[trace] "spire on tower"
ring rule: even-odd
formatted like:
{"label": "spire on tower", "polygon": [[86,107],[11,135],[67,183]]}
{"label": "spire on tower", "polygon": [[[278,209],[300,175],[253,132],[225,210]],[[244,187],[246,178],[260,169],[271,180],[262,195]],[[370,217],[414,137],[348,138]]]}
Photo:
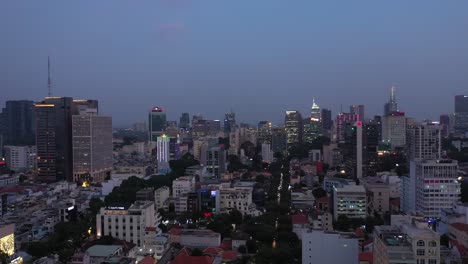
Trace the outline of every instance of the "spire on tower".
{"label": "spire on tower", "polygon": [[48,95],[50,98],[51,94],[51,88],[52,84],[50,74],[50,58],[48,55]]}
{"label": "spire on tower", "polygon": [[390,102],[395,103],[396,101],[395,86],[393,86],[391,87]]}

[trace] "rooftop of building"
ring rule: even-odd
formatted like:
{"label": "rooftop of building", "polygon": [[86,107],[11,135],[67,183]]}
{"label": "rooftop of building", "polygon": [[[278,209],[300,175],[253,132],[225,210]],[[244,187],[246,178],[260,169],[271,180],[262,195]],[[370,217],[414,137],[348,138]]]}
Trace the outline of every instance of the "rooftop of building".
{"label": "rooftop of building", "polygon": [[189,181],[193,181],[194,179],[194,177],[192,176],[182,176],[178,178],[173,181],[174,182],[180,182]]}
{"label": "rooftop of building", "polygon": [[374,231],[380,240],[384,242],[387,246],[396,247],[410,247],[411,245],[407,239],[407,235],[400,231],[400,229],[396,227],[392,226],[376,226]]}
{"label": "rooftop of building", "polygon": [[450,224],[450,226],[460,231],[464,232],[468,234],[468,224],[460,223],[454,223]]}
{"label": "rooftop of building", "polygon": [[220,233],[217,233],[211,230],[206,229],[206,230],[188,229],[182,229],[181,231],[181,235],[184,236],[195,236],[214,237],[220,237]]}
{"label": "rooftop of building", "polygon": [[87,249],[87,251],[90,257],[105,257],[110,256],[114,254],[118,251],[122,249],[122,246],[118,245],[95,245]]}
{"label": "rooftop of building", "polygon": [[334,190],[338,193],[342,192],[345,193],[365,193],[366,191],[364,187],[365,186],[359,185],[346,185],[342,187],[334,187]]}
{"label": "rooftop of building", "polygon": [[300,213],[291,216],[291,220],[293,225],[298,224],[296,225],[303,224],[309,224],[307,215],[303,214],[304,213]]}

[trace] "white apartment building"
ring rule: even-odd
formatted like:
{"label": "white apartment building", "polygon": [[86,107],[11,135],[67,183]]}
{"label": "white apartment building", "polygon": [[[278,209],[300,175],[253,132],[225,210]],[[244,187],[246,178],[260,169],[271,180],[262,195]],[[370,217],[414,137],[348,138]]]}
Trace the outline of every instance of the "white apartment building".
{"label": "white apartment building", "polygon": [[365,218],[367,214],[366,210],[367,206],[367,202],[366,191],[363,185],[347,185],[340,188],[334,187],[332,196],[333,206],[333,216],[336,221],[340,215],[344,215],[350,218]]}
{"label": "white apartment building", "polygon": [[383,216],[386,213],[390,211],[390,189],[389,185],[381,181],[374,181],[375,178],[367,177],[363,180],[363,184],[367,192],[367,206],[369,215],[374,215],[375,212]]}
{"label": "white apartment building", "polygon": [[36,146],[4,146],[6,162],[7,166],[12,170],[17,171],[24,171],[34,169],[36,166]]}
{"label": "white apartment building", "polygon": [[302,263],[336,264],[339,263],[354,264],[359,263],[359,244],[358,240],[353,233],[347,233],[333,232],[318,230],[311,230],[311,229],[302,233]]}
{"label": "white apartment building", "polygon": [[451,160],[425,160],[421,161],[410,161],[410,173],[409,177],[403,177],[402,194],[402,209],[406,211],[416,211],[428,218],[432,218],[436,219],[441,217],[443,209],[447,209],[452,208],[453,204],[459,200],[460,188],[460,183],[458,179],[458,165],[457,161]]}
{"label": "white apartment building", "polygon": [[173,181],[172,186],[172,191],[173,191],[172,195],[173,197],[177,197],[181,196],[190,192],[194,192],[195,190],[195,177],[189,176],[182,176],[184,177],[180,177]]}
{"label": "white apartment building", "polygon": [[170,195],[170,191],[169,187],[165,186],[159,188],[154,191],[154,197],[155,209],[158,210],[162,208],[163,208],[164,202],[168,199]]}
{"label": "white apartment building", "polygon": [[407,129],[408,151],[408,157],[410,160],[423,159],[432,159],[430,160],[440,159],[441,155],[441,136],[442,126],[438,124],[427,123],[418,124],[408,125]]}
{"label": "white apartment building", "polygon": [[129,207],[123,206],[115,206],[103,207],[96,218],[96,223],[97,237],[99,238],[103,236],[110,236],[136,244],[139,247],[143,246],[145,235],[145,231],[147,227],[153,227],[157,226],[157,220],[153,202],[145,201],[137,201]]}
{"label": "white apartment building", "polygon": [[235,187],[233,188],[224,188],[220,189],[220,208],[221,212],[226,212],[232,209],[236,209],[240,211],[243,215],[245,214],[249,214],[249,207],[252,203],[252,193],[253,189],[248,187]]}
{"label": "white apartment building", "polygon": [[398,147],[406,147],[406,128],[407,122],[406,118],[403,113],[394,113],[396,114],[382,117],[382,139],[385,143],[389,143],[393,148]]}

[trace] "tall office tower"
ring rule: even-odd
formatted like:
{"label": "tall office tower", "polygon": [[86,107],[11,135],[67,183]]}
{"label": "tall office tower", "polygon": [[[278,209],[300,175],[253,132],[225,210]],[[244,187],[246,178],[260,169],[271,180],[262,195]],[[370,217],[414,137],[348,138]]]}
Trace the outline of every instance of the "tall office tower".
{"label": "tall office tower", "polygon": [[180,146],[181,144],[181,139],[179,134],[175,135],[177,136],[170,136],[169,139],[169,160],[177,160],[181,158]]}
{"label": "tall office tower", "polygon": [[350,108],[350,113],[358,116],[358,121],[360,121],[364,122],[364,117],[365,119],[364,112],[364,105],[351,105]]}
{"label": "tall office tower", "polygon": [[407,155],[409,160],[441,159],[441,142],[442,126],[438,124],[428,123],[418,124],[408,125],[407,130]]}
{"label": "tall office tower", "polygon": [[384,116],[387,116],[394,112],[398,111],[398,109],[396,99],[396,93],[395,88],[393,85],[391,88],[390,98],[388,102],[384,105]]}
{"label": "tall office tower", "polygon": [[198,120],[192,124],[192,134],[193,138],[197,138],[204,137],[208,135],[210,131],[209,122],[208,124],[207,120],[199,119],[201,120]]}
{"label": "tall office tower", "polygon": [[448,137],[450,133],[450,119],[449,115],[440,115],[439,122],[442,127],[442,137]]}
{"label": "tall office tower", "polygon": [[327,109],[323,109],[322,108],[321,113],[322,126],[324,130],[331,130],[333,125],[332,116],[331,110]]}
{"label": "tall office tower", "polygon": [[370,122],[371,124],[375,124],[377,128],[378,134],[378,138],[379,144],[382,140],[382,116],[380,116],[376,115]]}
{"label": "tall office tower", "polygon": [[315,99],[313,97],[313,103],[311,109],[311,118],[315,120],[316,121],[321,121],[322,117],[322,113],[319,106],[315,103]]}
{"label": "tall office tower", "polygon": [[157,141],[157,138],[164,134],[167,124],[166,114],[161,107],[154,107],[150,109],[149,118],[149,141]]}
{"label": "tall office tower", "polygon": [[147,123],[145,122],[137,122],[133,124],[133,130],[136,132],[147,132],[148,130]]}
{"label": "tall office tower", "polygon": [[257,145],[260,145],[264,143],[271,144],[272,142],[272,123],[269,121],[260,121],[258,124],[257,131],[258,129],[257,138]]}
{"label": "tall office tower", "polygon": [[307,118],[303,120],[302,124],[303,124],[302,142],[312,143],[316,138],[324,134],[321,132],[323,131],[321,122],[317,119],[312,117],[311,118]]}
{"label": "tall office tower", "polygon": [[383,117],[382,124],[382,141],[385,143],[390,144],[392,148],[406,147],[406,132],[407,120],[404,112],[393,112],[388,115]]}
{"label": "tall office tower", "polygon": [[274,153],[281,152],[279,153],[283,153],[285,152],[287,148],[287,143],[286,145],[287,139],[286,132],[284,128],[273,128],[272,131],[272,149]]}
{"label": "tall office tower", "polygon": [[468,95],[459,95],[455,96],[455,113],[454,111],[455,119],[455,129],[457,132],[464,133],[468,132]]}
{"label": "tall office tower", "polygon": [[225,172],[226,168],[226,152],[223,147],[219,146],[221,147],[212,147],[207,150],[206,157],[206,168],[208,173],[212,175],[217,179],[221,178],[221,174]]}
{"label": "tall office tower", "polygon": [[7,101],[6,106],[3,110],[4,140],[5,144],[14,145],[33,145],[35,140],[34,117],[34,105],[33,101],[22,100],[18,101]]}
{"label": "tall office tower", "polygon": [[200,114],[195,114],[197,115],[193,115],[192,118],[192,128],[198,121],[203,120],[204,120],[204,117]]}
{"label": "tall office tower", "polygon": [[69,97],[46,97],[43,102],[35,104],[36,134],[37,162],[38,174],[38,180],[44,182],[52,182],[62,180],[73,181],[73,175],[72,140],[72,109],[73,99]]}
{"label": "tall office tower", "polygon": [[357,120],[358,122],[358,117],[356,114],[346,113],[340,113],[336,118],[336,141],[342,144],[345,140],[345,130],[346,124],[354,124]]}
{"label": "tall office tower", "polygon": [[93,114],[84,114],[72,116],[73,170],[73,177],[75,182],[85,181],[98,183],[102,182],[109,176],[113,166],[113,153],[112,130],[112,118],[109,116],[100,116]]}
{"label": "tall office tower", "polygon": [[301,142],[302,138],[302,118],[301,114],[297,111],[286,111],[285,116],[285,129],[286,135],[287,141],[286,139],[287,146],[288,148],[293,145]]}
{"label": "tall office tower", "polygon": [[356,124],[356,178],[358,179],[362,179],[363,175],[363,129],[363,125],[362,121],[357,121]]}
{"label": "tall office tower", "polygon": [[225,133],[229,133],[232,132],[236,124],[235,115],[235,113],[234,112],[230,112],[225,114],[224,123],[224,131]]}
{"label": "tall office tower", "polygon": [[72,113],[73,115],[77,115],[90,114],[97,115],[99,114],[99,110],[98,101],[96,100],[92,100],[88,99],[82,100],[74,99],[72,105]]}
{"label": "tall office tower", "polygon": [[362,178],[362,176],[368,174],[365,171],[364,164],[367,164],[367,151],[366,146],[367,140],[366,135],[363,130],[363,122],[359,121],[352,123],[347,122],[344,126],[345,134],[345,139],[340,145],[342,148],[342,153],[344,158],[344,162],[346,174],[351,175],[354,179],[358,179]]}
{"label": "tall office tower", "polygon": [[170,138],[164,134],[158,137],[157,138],[156,145],[156,149],[157,153],[156,156],[158,167],[159,174],[160,173],[165,173],[169,172],[170,166],[169,168],[170,152]]}
{"label": "tall office tower", "polygon": [[182,113],[182,114],[179,121],[179,128],[186,130],[188,130],[190,127],[190,118],[189,113]]}
{"label": "tall office tower", "polygon": [[381,134],[381,123],[374,118],[373,120],[370,120],[370,122],[364,125],[364,136],[366,139],[365,147],[365,151],[367,155],[367,171],[366,175],[376,175],[377,171],[378,159],[378,147],[380,142]]}

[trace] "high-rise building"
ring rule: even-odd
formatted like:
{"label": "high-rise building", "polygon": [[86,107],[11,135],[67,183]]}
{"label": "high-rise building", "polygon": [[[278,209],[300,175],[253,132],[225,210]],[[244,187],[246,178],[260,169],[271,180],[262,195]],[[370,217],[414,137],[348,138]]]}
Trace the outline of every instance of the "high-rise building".
{"label": "high-rise building", "polygon": [[230,112],[225,114],[224,123],[224,131],[225,133],[229,133],[232,132],[235,127],[236,123],[235,114],[234,112]]}
{"label": "high-rise building", "polygon": [[150,109],[149,118],[149,140],[152,141],[157,141],[157,138],[161,136],[165,132],[167,125],[166,113],[164,111],[161,107],[154,107]]}
{"label": "high-rise building", "polygon": [[30,170],[36,168],[36,146],[4,146],[5,152],[6,163],[9,169],[16,171],[25,171]]}
{"label": "high-rise building", "polygon": [[4,109],[3,110],[3,128],[4,144],[17,145],[30,145],[34,144],[35,138],[34,113],[34,105],[33,101],[23,100],[18,101],[7,101]]}
{"label": "high-rise building", "polygon": [[287,146],[288,148],[293,145],[301,142],[302,140],[302,118],[301,114],[297,111],[286,111],[285,116],[285,129],[286,135],[287,141],[286,139]]}
{"label": "high-rise building", "polygon": [[209,134],[213,135],[217,135],[221,130],[221,125],[220,120],[207,120],[207,123]]}
{"label": "high-rise building", "polygon": [[287,143],[286,145],[287,139],[286,133],[284,128],[272,128],[272,149],[274,153],[283,153],[285,152],[287,148]]}
{"label": "high-rise building", "polygon": [[321,121],[322,119],[322,113],[319,106],[315,103],[315,98],[313,98],[313,103],[311,109],[311,119],[313,119],[315,121]]}
{"label": "high-rise building", "polygon": [[376,175],[377,171],[378,161],[378,147],[380,143],[381,139],[381,124],[376,117],[364,125],[364,136],[366,140],[364,144],[365,144],[365,153],[367,156],[367,171],[366,175]]}
{"label": "high-rise building", "polygon": [[182,114],[179,121],[179,128],[186,130],[188,130],[190,127],[190,118],[189,113],[182,113]]}
{"label": "high-rise building", "polygon": [[220,147],[212,147],[207,150],[206,159],[206,168],[208,173],[219,179],[226,169],[226,162],[227,158],[226,156],[226,152],[223,147],[219,146]]}
{"label": "high-rise building", "polygon": [[164,134],[158,137],[157,136],[156,149],[157,152],[156,157],[158,165],[158,169],[159,173],[167,173],[169,170],[170,150],[170,138],[166,135]]}
{"label": "high-rise building", "polygon": [[261,153],[263,162],[268,163],[269,163],[273,162],[273,158],[274,154],[272,150],[271,149],[271,145],[267,143],[263,143],[261,146]]}
{"label": "high-rise building", "polygon": [[259,145],[264,143],[271,144],[272,142],[272,123],[269,121],[261,121],[258,123],[257,144]]}
{"label": "high-rise building", "polygon": [[312,117],[304,119],[302,123],[303,125],[302,142],[312,143],[315,139],[322,135],[322,126],[321,121]]}
{"label": "high-rise building", "polygon": [[468,132],[468,95],[458,95],[456,96],[455,97],[455,109],[454,113],[455,117],[455,131],[463,133]]}
{"label": "high-rise building", "polygon": [[113,166],[112,118],[109,116],[100,116],[93,114],[72,115],[73,171],[73,175],[74,181],[90,181],[99,183],[104,181],[107,176],[109,176]]}
{"label": "high-rise building", "polygon": [[442,137],[446,138],[447,137],[449,136],[450,130],[450,116],[448,115],[440,115],[439,122],[442,127]]}
{"label": "high-rise building", "polygon": [[350,113],[353,114],[357,115],[358,119],[358,121],[364,122],[364,117],[365,119],[364,112],[364,105],[351,105],[350,108]]}
{"label": "high-rise building", "polygon": [[358,115],[349,113],[340,113],[336,118],[336,141],[342,144],[345,140],[345,135],[346,137],[345,130],[346,126],[350,124],[353,125],[357,120],[358,122]]}
{"label": "high-rise building", "polygon": [[323,108],[321,111],[321,115],[322,125],[324,130],[331,130],[333,125],[332,116],[331,110]]}
{"label": "high-rise building", "polygon": [[393,112],[383,117],[382,124],[382,139],[384,143],[390,144],[392,148],[406,147],[406,132],[407,120],[405,116],[404,112]]}
{"label": "high-rise building", "polygon": [[441,155],[441,136],[442,126],[438,124],[428,123],[418,124],[408,125],[407,130],[407,142],[408,158],[409,160],[424,159],[440,159]]}
{"label": "high-rise building", "polygon": [[407,212],[412,211],[416,211],[428,218],[436,219],[441,217],[442,210],[452,208],[453,204],[459,199],[460,189],[460,183],[458,179],[458,165],[457,161],[451,160],[415,160],[410,162],[410,172],[408,177],[402,177],[402,210]]}
{"label": "high-rise building", "polygon": [[398,109],[396,99],[396,93],[395,88],[393,85],[391,88],[390,98],[389,101],[385,104],[384,109],[384,116],[390,115],[392,113],[398,111]]}
{"label": "high-rise building", "polygon": [[43,102],[35,104],[36,134],[37,162],[37,175],[39,181],[50,182],[62,180],[73,181],[72,137],[72,111],[73,99],[69,97],[46,97]]}
{"label": "high-rise building", "polygon": [[147,132],[148,130],[147,123],[145,122],[137,122],[133,124],[133,130],[136,132]]}

